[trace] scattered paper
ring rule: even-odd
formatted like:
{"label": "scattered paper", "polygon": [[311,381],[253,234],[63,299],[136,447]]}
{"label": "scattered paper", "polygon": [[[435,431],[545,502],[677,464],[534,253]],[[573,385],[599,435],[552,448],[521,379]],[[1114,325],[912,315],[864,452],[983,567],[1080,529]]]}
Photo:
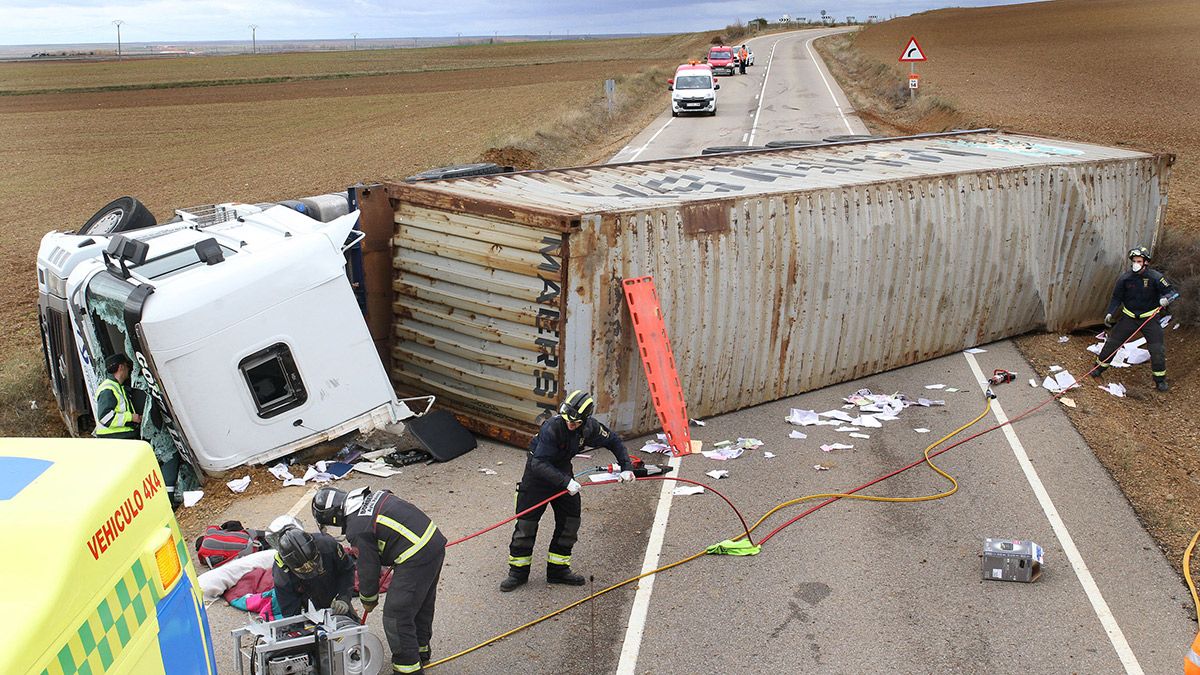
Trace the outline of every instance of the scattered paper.
{"label": "scattered paper", "polygon": [[963,351],[969,354],[974,354],[985,353],[987,350],[979,348],[970,348]]}
{"label": "scattered paper", "polygon": [[846,450],[855,448],[851,445],[839,443],[834,443],[832,444],[825,444],[820,446],[822,451],[826,452],[830,452],[834,450]]}
{"label": "scattered paper", "polygon": [[869,435],[860,433],[850,433],[849,436],[851,437],[863,439],[869,439],[870,437]]}
{"label": "scattered paper", "polygon": [[768,451],[764,451],[764,457],[768,459],[776,457],[777,456],[773,453]]}
{"label": "scattered paper", "polygon": [[498,475],[498,472],[489,468],[480,468],[478,471],[486,475]]}
{"label": "scattered paper", "polygon": [[651,441],[647,441],[641,449],[642,452],[649,453],[657,453],[670,454],[670,447],[668,444]]}
{"label": "scattered paper", "polygon": [[937,406],[944,406],[946,401],[942,400],[933,400],[922,398],[918,398],[917,404],[924,407]]}
{"label": "scattered paper", "polygon": [[1059,393],[1078,385],[1075,379],[1066,369],[1058,372],[1052,377],[1047,377],[1043,383],[1042,386],[1053,393]]}
{"label": "scattered paper", "polygon": [[354,470],[378,477],[387,478],[402,473],[400,469],[392,467],[381,460],[376,460],[373,462],[360,462],[353,465]]}
{"label": "scattered paper", "polygon": [[1068,337],[1070,336],[1059,336],[1058,338],[1058,342],[1060,343],[1064,343],[1068,342],[1070,338]]}
{"label": "scattered paper", "polygon": [[1076,408],[1077,406],[1074,400],[1068,397],[1061,397],[1059,400],[1060,402],[1068,407],[1072,408]]}
{"label": "scattered paper", "polygon": [[36,400],[31,400],[29,401],[30,405],[30,409],[33,410],[37,410],[38,406]]}
{"label": "scattered paper", "polygon": [[705,492],[705,490],[702,486],[686,485],[682,485],[674,488],[672,492],[673,496],[681,496],[699,494]]}
{"label": "scattered paper", "polygon": [[1135,365],[1144,363],[1150,360],[1151,356],[1149,351],[1138,347],[1131,347],[1127,344],[1125,347],[1126,352],[1124,360],[1128,365]]}
{"label": "scattered paper", "polygon": [[714,479],[721,479],[728,478],[730,472],[726,470],[712,470],[704,473]]}
{"label": "scattered paper", "polygon": [[817,465],[813,465],[813,468],[818,471],[827,471],[830,469],[829,468],[819,464],[815,464]]}
{"label": "scattered paper", "polygon": [[269,468],[270,473],[280,480],[288,480],[294,478],[287,465],[281,462]]}
{"label": "scattered paper", "polygon": [[1103,347],[1103,343],[1097,343],[1087,347],[1087,351],[1099,355]]}
{"label": "scattered paper", "polygon": [[882,428],[882,424],[875,416],[869,415],[862,415],[852,423],[856,425],[867,428]]}
{"label": "scattered paper", "polygon": [[811,410],[791,409],[789,416],[784,420],[795,425],[805,426],[817,424],[820,422],[819,416],[815,411]]}
{"label": "scattered paper", "polygon": [[184,507],[193,507],[200,501],[204,494],[203,490],[197,490],[193,491],[183,491],[183,503]]}
{"label": "scattered paper", "polygon": [[285,480],[284,480],[282,485],[285,487],[292,486],[303,486],[307,483],[304,479],[300,478],[290,478]]}
{"label": "scattered paper", "polygon": [[797,430],[790,431],[789,437],[793,439],[806,439],[807,435]]}
{"label": "scattered paper", "polygon": [[727,446],[718,449],[703,451],[701,454],[710,459],[723,461],[740,457],[745,449],[737,446]]}
{"label": "scattered paper", "polygon": [[1098,388],[1106,391],[1116,397],[1125,397],[1126,392],[1126,388],[1123,384],[1117,383],[1109,383]]}
{"label": "scattered paper", "polygon": [[942,384],[937,384],[926,385],[924,389],[931,390],[939,390],[945,388],[946,384]]}
{"label": "scattered paper", "polygon": [[842,432],[855,432],[859,431],[859,428],[852,426],[844,426],[836,428],[835,431]]}
{"label": "scattered paper", "polygon": [[951,393],[960,391],[958,388],[948,387],[944,390]]}
{"label": "scattered paper", "polygon": [[227,487],[232,491],[236,493],[242,493],[247,489],[251,481],[249,474],[239,479],[235,479],[227,482]]}
{"label": "scattered paper", "polygon": [[918,433],[928,433],[931,431],[927,428],[914,428],[914,431]]}
{"label": "scattered paper", "polygon": [[1048,370],[1049,373],[1055,373],[1062,370],[1064,369],[1060,366],[1056,365],[1051,365]]}
{"label": "scattered paper", "polygon": [[691,419],[690,424],[694,426],[699,426],[701,427],[706,426],[706,422],[703,421],[698,419]]}
{"label": "scattered paper", "polygon": [[1029,378],[1028,382],[1030,386],[1035,388],[1039,386],[1035,378]]}
{"label": "scattered paper", "polygon": [[841,410],[832,410],[820,413],[820,416],[827,417],[845,422],[852,422],[855,418],[855,417]]}

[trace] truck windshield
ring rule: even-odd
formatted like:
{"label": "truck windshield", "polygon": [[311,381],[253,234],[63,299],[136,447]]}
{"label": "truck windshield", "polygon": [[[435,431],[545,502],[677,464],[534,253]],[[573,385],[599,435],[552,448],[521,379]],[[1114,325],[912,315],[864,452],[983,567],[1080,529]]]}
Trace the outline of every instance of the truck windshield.
{"label": "truck windshield", "polygon": [[691,75],[676,78],[675,86],[677,90],[698,89],[712,89],[711,78],[701,75]]}

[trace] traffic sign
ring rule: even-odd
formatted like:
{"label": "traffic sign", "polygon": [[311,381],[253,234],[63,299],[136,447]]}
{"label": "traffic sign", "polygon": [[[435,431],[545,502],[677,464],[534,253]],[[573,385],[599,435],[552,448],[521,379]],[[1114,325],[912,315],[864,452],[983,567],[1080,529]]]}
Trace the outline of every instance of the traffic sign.
{"label": "traffic sign", "polygon": [[922,62],[927,60],[926,56],[917,41],[915,37],[911,37],[899,60],[901,62]]}
{"label": "traffic sign", "polygon": [[914,73],[909,74],[908,87],[915,90],[919,87],[919,75]]}

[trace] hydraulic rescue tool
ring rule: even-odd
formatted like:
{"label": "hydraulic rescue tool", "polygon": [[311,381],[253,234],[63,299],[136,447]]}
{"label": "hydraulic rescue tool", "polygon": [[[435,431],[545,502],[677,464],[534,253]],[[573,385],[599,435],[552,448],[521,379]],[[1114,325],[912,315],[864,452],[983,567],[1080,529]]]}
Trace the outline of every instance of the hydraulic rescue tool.
{"label": "hydraulic rescue tool", "polygon": [[[640,478],[666,474],[672,471],[673,467],[666,465],[661,465],[647,464],[639,457],[631,457],[632,470],[635,476]],[[621,472],[621,468],[619,464],[613,463],[605,465],[594,467],[593,471],[617,474]]]}

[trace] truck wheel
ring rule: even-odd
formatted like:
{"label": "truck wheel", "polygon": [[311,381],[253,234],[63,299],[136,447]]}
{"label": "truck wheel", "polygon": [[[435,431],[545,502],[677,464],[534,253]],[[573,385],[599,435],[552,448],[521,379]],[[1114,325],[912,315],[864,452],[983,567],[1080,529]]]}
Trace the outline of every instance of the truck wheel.
{"label": "truck wheel", "polygon": [[112,201],[94,214],[77,232],[81,235],[108,235],[140,229],[157,225],[155,218],[141,202],[131,196],[124,196]]}

